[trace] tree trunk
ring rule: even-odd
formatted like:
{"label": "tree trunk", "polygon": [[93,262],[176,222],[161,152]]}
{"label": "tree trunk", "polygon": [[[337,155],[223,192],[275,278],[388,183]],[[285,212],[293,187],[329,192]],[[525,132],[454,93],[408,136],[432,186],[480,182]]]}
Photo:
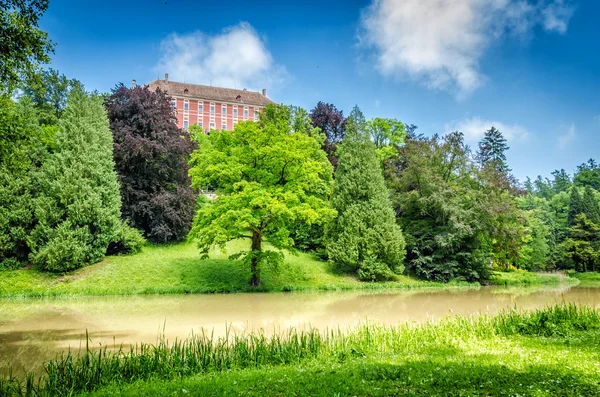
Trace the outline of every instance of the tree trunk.
{"label": "tree trunk", "polygon": [[259,273],[258,264],[260,257],[262,239],[262,235],[259,231],[253,230],[252,235],[251,253],[252,257],[251,262],[251,272],[252,276],[250,282],[250,286],[257,287],[261,285],[260,277]]}

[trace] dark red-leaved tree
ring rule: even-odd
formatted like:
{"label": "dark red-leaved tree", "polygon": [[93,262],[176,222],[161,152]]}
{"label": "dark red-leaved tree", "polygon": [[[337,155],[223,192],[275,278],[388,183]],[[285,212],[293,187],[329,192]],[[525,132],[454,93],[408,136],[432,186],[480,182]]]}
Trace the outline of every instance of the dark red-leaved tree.
{"label": "dark red-leaved tree", "polygon": [[188,159],[195,146],[187,132],[176,127],[176,117],[171,104],[171,99],[163,90],[152,91],[145,87],[128,88],[121,84],[116,87],[105,101],[114,141],[114,157],[121,186],[122,208],[122,215],[133,227],[143,230],[149,240],[157,242],[177,241],[185,238],[191,226],[195,204],[195,198],[188,174]]}
{"label": "dark red-leaved tree", "polygon": [[343,115],[343,112],[339,110],[332,104],[325,103],[320,101],[315,108],[311,110],[310,115],[313,127],[319,127],[326,136],[326,139],[322,148],[327,154],[329,160],[335,169],[338,159],[336,155],[337,145],[344,137],[345,132],[346,120]]}

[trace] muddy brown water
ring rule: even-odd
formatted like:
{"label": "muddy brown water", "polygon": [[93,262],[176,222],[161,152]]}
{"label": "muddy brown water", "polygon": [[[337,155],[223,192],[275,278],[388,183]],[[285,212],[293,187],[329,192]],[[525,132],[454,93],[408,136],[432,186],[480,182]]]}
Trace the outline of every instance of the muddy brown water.
{"label": "muddy brown water", "polygon": [[504,308],[532,309],[563,301],[600,307],[600,288],[585,288],[562,286],[538,288],[514,287],[484,287],[477,289],[427,290],[371,292],[295,293],[210,295],[91,297],[15,300],[0,300],[0,373],[6,373],[10,364],[15,373],[24,368],[35,369],[45,360],[55,357],[58,352],[85,346],[85,335],[87,329],[90,347],[128,345],[141,342],[156,343],[160,335],[171,341],[184,338],[203,329],[220,336],[224,334],[227,327],[236,332],[263,329],[269,333],[284,331],[289,328],[349,328],[366,321],[393,324],[410,321],[422,322],[459,314],[468,316],[486,313],[493,314]]}

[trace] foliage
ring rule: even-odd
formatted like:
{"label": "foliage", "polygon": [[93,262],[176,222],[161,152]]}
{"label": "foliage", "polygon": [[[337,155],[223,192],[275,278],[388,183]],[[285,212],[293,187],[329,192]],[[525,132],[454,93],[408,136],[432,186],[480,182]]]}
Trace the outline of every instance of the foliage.
{"label": "foliage", "polygon": [[14,268],[22,265],[26,262],[30,252],[27,242],[28,237],[35,223],[32,204],[32,199],[36,189],[36,185],[32,180],[31,175],[39,166],[47,154],[48,147],[52,144],[52,129],[41,128],[38,123],[36,112],[30,99],[25,97],[16,104],[8,98],[0,98],[0,268]]}
{"label": "foliage", "polygon": [[520,252],[520,256],[517,261],[519,268],[533,271],[546,270],[552,268],[550,259],[551,251],[551,244],[555,243],[552,239],[552,220],[549,212],[548,203],[542,199],[529,195],[518,199],[519,206],[524,212],[524,218],[526,226],[523,243],[523,247]]}
{"label": "foliage", "polygon": [[401,149],[399,159],[385,164],[385,170],[398,220],[406,236],[407,244],[406,268],[408,272],[424,279],[440,281],[462,278],[471,281],[478,281],[487,279],[492,258],[490,250],[485,245],[489,214],[485,199],[474,177],[475,169],[469,158],[468,148],[465,144],[462,133],[456,132],[442,138],[435,136],[429,139],[417,140],[409,139]]}
{"label": "foliage", "polygon": [[325,139],[322,145],[322,149],[326,152],[329,160],[334,167],[337,167],[338,157],[336,153],[338,144],[342,141],[345,135],[345,130],[347,121],[344,117],[342,111],[337,109],[333,104],[325,103],[320,101],[311,111],[309,115],[313,127],[318,128],[325,134]]}
{"label": "foliage", "polygon": [[582,187],[588,186],[596,190],[600,190],[600,167],[597,162],[593,159],[589,159],[587,163],[583,163],[577,167],[577,170],[574,177],[574,182],[575,186]]}
{"label": "foliage", "polygon": [[403,143],[406,136],[406,129],[404,123],[395,119],[389,119],[377,117],[366,122],[365,126],[366,132],[375,145],[378,159],[381,163],[392,158],[398,153],[396,147],[401,145]]}
{"label": "foliage", "polygon": [[586,213],[581,213],[576,216],[573,224],[569,229],[569,236],[565,242],[566,255],[574,261],[576,271],[595,271],[600,257],[600,227],[587,218]]}
{"label": "foliage", "polygon": [[38,110],[41,124],[48,125],[56,125],[67,103],[69,92],[74,89],[82,90],[82,84],[76,79],[68,79],[64,74],[60,74],[57,70],[51,68],[42,72],[40,76],[41,84],[37,85],[30,85],[24,88],[24,93],[32,99]]}
{"label": "foliage", "polygon": [[146,241],[140,231],[132,227],[127,222],[123,222],[114,241],[109,244],[107,251],[107,255],[130,254],[134,254],[140,252],[142,248],[146,243]]}
{"label": "foliage", "polygon": [[505,153],[509,148],[504,137],[500,131],[494,127],[491,127],[490,130],[486,131],[483,138],[479,143],[479,147],[476,158],[482,167],[491,166],[499,171],[499,172],[506,173],[510,171],[506,162],[506,157]]}
{"label": "foliage", "polygon": [[290,227],[296,223],[319,224],[327,221],[333,214],[327,203],[331,186],[331,168],[321,147],[323,136],[315,129],[308,133],[293,131],[289,121],[289,108],[281,105],[268,105],[265,109],[258,124],[253,122],[237,123],[233,131],[221,131],[213,132],[202,139],[197,150],[192,155],[190,174],[195,188],[212,184],[217,187],[218,199],[201,207],[196,215],[190,236],[198,240],[198,245],[205,256],[214,245],[224,248],[226,242],[238,238],[251,238],[251,251],[245,255],[251,255],[251,285],[260,286],[260,268],[263,257],[262,241],[266,237],[276,249],[290,249],[295,245],[290,235]]}
{"label": "foliage", "polygon": [[[356,272],[362,280],[381,280],[390,278],[393,273],[400,273],[403,269],[403,261],[405,254],[405,243],[401,231],[396,222],[374,146],[363,127],[352,115],[348,120],[346,137],[339,147],[340,156],[335,175],[335,182],[332,205],[339,215],[326,227],[327,249],[329,259],[337,269],[346,272]],[[358,115],[358,111],[353,112]]]}
{"label": "foliage", "polygon": [[47,9],[49,0],[0,0],[0,95],[10,94],[16,87],[26,82],[30,84],[38,83],[39,64],[50,62],[49,53],[53,52],[54,45],[48,38],[47,34],[38,28],[39,20]]}
{"label": "foliage", "polygon": [[160,90],[152,91],[146,87],[127,88],[121,84],[114,89],[111,96],[105,101],[111,128],[114,138],[114,158],[121,188],[122,210],[123,218],[127,219],[132,227],[142,230],[149,240],[155,242],[179,241],[185,238],[191,226],[195,204],[195,198],[190,183],[187,160],[195,146],[187,132],[177,128],[175,115],[171,105],[170,97]]}
{"label": "foliage", "polygon": [[56,147],[33,176],[39,192],[33,200],[33,204],[36,224],[29,238],[29,245],[32,251],[30,258],[32,262],[45,270],[57,272],[68,271],[99,260],[105,255],[109,243],[114,241],[120,225],[120,201],[117,182],[112,155],[112,138],[101,99],[75,89],[70,95],[67,107],[59,123],[59,130],[55,137]]}

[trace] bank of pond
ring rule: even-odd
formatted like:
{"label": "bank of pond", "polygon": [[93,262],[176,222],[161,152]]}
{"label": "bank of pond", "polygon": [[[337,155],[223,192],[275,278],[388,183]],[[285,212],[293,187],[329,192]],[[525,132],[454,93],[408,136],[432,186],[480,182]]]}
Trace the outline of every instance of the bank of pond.
{"label": "bank of pond", "polygon": [[157,343],[118,348],[106,346],[97,350],[85,345],[80,353],[67,352],[45,363],[41,374],[5,375],[0,379],[0,395],[55,396],[82,395],[104,396],[113,395],[262,395],[428,395],[443,396],[456,395],[591,396],[600,394],[599,372],[600,312],[596,305],[559,304],[529,311],[503,310],[494,315],[448,317],[442,320],[423,323],[408,322],[392,326],[367,322],[351,329],[291,329],[270,335],[259,331],[248,334],[229,332],[222,336],[202,333],[172,342],[160,339]]}
{"label": "bank of pond", "polygon": [[[375,283],[361,282],[355,276],[335,273],[330,265],[313,254],[300,252],[296,255],[286,253],[284,263],[272,268],[261,269],[262,287],[249,287],[250,270],[243,262],[228,259],[228,254],[244,249],[244,242],[234,241],[228,245],[227,254],[215,249],[208,259],[202,259],[194,243],[185,243],[162,245],[147,245],[140,253],[123,256],[110,256],[97,263],[69,273],[53,274],[30,268],[0,272],[0,298],[59,296],[163,294],[215,293],[330,290],[435,288],[472,287],[480,285],[461,281],[446,283],[429,282],[403,275],[395,275],[392,281]],[[561,273],[540,274],[522,271],[508,273],[495,271],[489,283],[493,285],[524,285],[568,283],[579,284],[578,278],[589,276],[574,274],[568,277]],[[600,283],[600,278],[591,281]]]}

